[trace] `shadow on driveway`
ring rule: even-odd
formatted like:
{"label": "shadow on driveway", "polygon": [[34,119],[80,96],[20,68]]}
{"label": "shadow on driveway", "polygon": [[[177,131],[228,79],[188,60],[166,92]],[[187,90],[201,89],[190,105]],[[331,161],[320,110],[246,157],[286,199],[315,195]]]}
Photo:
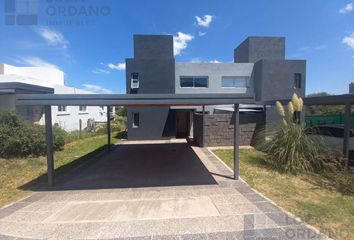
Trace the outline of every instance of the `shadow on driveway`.
{"label": "shadow on driveway", "polygon": [[94,159],[83,165],[83,166],[73,170],[58,181],[55,187],[49,190],[76,190],[91,189],[124,188],[169,186],[190,185],[202,185],[217,184],[211,174],[196,154],[188,143],[170,143],[168,144],[127,144],[117,145],[112,151]]}

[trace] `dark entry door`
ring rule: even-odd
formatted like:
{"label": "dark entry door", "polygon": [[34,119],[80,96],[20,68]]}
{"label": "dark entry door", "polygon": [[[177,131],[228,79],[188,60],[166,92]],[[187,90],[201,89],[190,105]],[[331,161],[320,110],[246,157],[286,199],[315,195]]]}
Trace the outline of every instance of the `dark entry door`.
{"label": "dark entry door", "polygon": [[176,124],[177,129],[176,134],[176,138],[186,138],[189,136],[190,122],[190,112],[188,111],[183,111],[179,110],[181,111],[177,111],[176,118],[177,123]]}

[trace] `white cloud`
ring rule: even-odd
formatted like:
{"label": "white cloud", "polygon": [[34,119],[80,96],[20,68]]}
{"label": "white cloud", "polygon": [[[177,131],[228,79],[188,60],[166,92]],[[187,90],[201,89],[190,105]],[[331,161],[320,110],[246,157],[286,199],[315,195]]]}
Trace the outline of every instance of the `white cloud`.
{"label": "white cloud", "polygon": [[209,63],[221,63],[221,61],[216,60],[213,60],[209,61]]}
{"label": "white cloud", "polygon": [[97,93],[109,94],[113,92],[110,90],[97,85],[89,84],[84,84],[82,85],[84,90],[92,92]]}
{"label": "white cloud", "polygon": [[55,46],[59,46],[65,49],[66,49],[69,44],[69,41],[66,40],[63,34],[58,31],[51,29],[48,27],[41,27],[37,28],[37,30],[38,34],[50,45]]}
{"label": "white cloud", "polygon": [[185,33],[179,32],[178,31],[176,36],[173,36],[174,51],[174,55],[180,55],[182,50],[183,50],[188,47],[188,42],[190,42],[194,37],[193,35]]}
{"label": "white cloud", "polygon": [[352,1],[351,3],[349,3],[343,8],[338,11],[342,14],[345,14],[350,12],[353,11],[354,7],[353,2]]}
{"label": "white cloud", "polygon": [[97,74],[110,74],[110,71],[104,69],[96,68],[93,70],[92,69],[92,73]]}
{"label": "white cloud", "polygon": [[121,71],[125,70],[126,66],[126,64],[124,63],[112,64],[114,63],[110,63],[106,65],[111,69],[116,70],[121,70]]}
{"label": "white cloud", "polygon": [[208,28],[212,21],[214,16],[210,15],[204,15],[203,17],[195,16],[196,21],[196,25],[203,27],[204,27]]}
{"label": "white cloud", "polygon": [[24,57],[20,58],[19,63],[29,66],[36,67],[41,67],[54,68],[60,70],[60,68],[56,65],[48,62],[38,57],[31,56],[29,57]]}
{"label": "white cloud", "polygon": [[200,32],[199,30],[198,35],[199,36],[205,36],[206,34],[206,32]]}
{"label": "white cloud", "polygon": [[348,36],[345,36],[342,41],[342,43],[347,44],[349,47],[354,49],[354,32],[352,33]]}

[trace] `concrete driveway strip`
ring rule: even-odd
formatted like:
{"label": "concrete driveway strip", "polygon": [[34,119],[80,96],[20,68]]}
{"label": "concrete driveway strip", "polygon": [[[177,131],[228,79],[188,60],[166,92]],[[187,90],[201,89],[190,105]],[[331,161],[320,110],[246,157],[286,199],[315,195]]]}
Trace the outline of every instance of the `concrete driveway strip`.
{"label": "concrete driveway strip", "polygon": [[231,180],[232,172],[213,155],[207,149],[192,147],[186,143],[149,143],[120,144],[111,152],[91,162],[84,167],[64,178],[55,188],[48,191],[39,192],[28,198],[0,210],[0,239],[254,239],[258,238],[267,239],[327,239],[324,235],[298,221],[255,192],[244,182]]}

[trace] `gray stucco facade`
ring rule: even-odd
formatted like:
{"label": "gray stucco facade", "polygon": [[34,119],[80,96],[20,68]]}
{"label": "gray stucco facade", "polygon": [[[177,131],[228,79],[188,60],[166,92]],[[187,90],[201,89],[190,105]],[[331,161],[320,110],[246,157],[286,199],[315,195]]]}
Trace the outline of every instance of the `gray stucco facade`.
{"label": "gray stucco facade", "polygon": [[[173,51],[173,36],[167,35],[134,35],[134,58],[126,59],[126,92],[130,94],[153,93],[196,94],[205,93],[225,93],[238,95],[243,94],[254,96],[255,103],[265,101],[289,98],[296,92],[300,97],[305,95],[306,77],[306,60],[285,60],[285,37],[249,37],[234,50],[234,63],[203,63],[175,62]],[[195,117],[196,113],[201,111],[201,107],[194,106],[182,107],[152,107],[146,108],[128,107],[128,139],[159,139],[181,137],[199,137],[200,133],[196,133],[196,129],[205,129],[205,127],[196,126]],[[268,123],[278,119],[273,107],[258,113],[260,117],[254,117]],[[212,115],[218,114],[214,107],[209,106],[205,109]],[[196,81],[203,81],[202,85],[196,83]],[[229,140],[224,141],[218,140],[224,144]],[[192,81],[186,84],[182,81]],[[247,109],[242,112],[247,113]],[[211,141],[207,145],[212,145]]]}

